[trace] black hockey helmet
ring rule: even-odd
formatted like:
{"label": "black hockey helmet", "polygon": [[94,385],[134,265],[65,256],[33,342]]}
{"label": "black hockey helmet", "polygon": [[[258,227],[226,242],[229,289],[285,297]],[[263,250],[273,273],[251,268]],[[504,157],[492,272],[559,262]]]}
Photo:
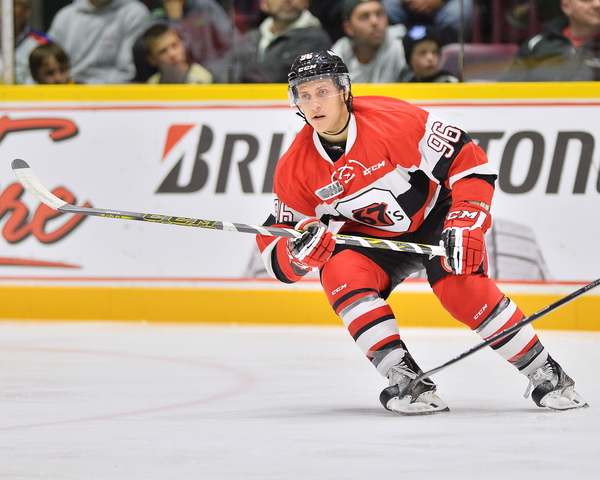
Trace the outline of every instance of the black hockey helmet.
{"label": "black hockey helmet", "polygon": [[341,58],[336,54],[329,50],[322,50],[322,51],[303,54],[296,58],[291,67],[288,77],[288,83],[298,79],[308,79],[314,76],[330,73],[348,74],[348,68]]}
{"label": "black hockey helmet", "polygon": [[350,94],[348,97],[347,104],[350,110],[351,98],[351,84],[348,67],[338,55],[329,50],[322,50],[322,51],[303,54],[296,58],[291,67],[288,77],[288,94],[291,106],[299,106],[299,101],[297,91],[297,87],[303,83],[320,79],[328,78],[332,78],[336,87]]}

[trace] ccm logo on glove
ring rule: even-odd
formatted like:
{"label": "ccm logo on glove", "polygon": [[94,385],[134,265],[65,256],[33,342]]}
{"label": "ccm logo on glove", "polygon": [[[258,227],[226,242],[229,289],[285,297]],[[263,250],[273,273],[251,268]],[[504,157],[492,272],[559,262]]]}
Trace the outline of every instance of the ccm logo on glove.
{"label": "ccm logo on glove", "polygon": [[475,219],[480,213],[476,211],[472,212],[467,210],[461,210],[457,211],[454,211],[449,213],[447,217],[447,220],[451,220],[464,218]]}
{"label": "ccm logo on glove", "polygon": [[446,218],[441,243],[447,252],[444,261],[444,267],[455,275],[470,274],[478,270],[484,260],[485,250],[484,234],[491,225],[491,216],[485,207],[479,204],[467,202],[460,202],[452,207]]}

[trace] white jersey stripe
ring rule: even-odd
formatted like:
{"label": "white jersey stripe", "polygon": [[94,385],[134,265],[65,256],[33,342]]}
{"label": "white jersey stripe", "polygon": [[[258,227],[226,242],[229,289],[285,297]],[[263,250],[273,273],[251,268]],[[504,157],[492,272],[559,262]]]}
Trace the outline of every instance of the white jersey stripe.
{"label": "white jersey stripe", "polygon": [[277,278],[274,272],[272,261],[272,252],[275,248],[277,244],[281,239],[280,238],[268,244],[265,248],[261,253],[261,257],[265,266],[267,272],[272,278]]}

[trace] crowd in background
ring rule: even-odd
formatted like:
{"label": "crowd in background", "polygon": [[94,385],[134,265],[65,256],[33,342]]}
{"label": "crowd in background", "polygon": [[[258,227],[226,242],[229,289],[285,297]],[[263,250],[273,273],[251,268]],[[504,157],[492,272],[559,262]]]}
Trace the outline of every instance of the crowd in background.
{"label": "crowd in background", "polygon": [[[285,83],[290,66],[297,56],[306,52],[330,49],[340,55],[349,68],[354,83],[447,82],[470,81],[463,73],[476,44],[488,55],[488,72],[506,50],[510,52],[503,66],[491,79],[501,81],[547,81],[600,80],[600,0],[313,0],[140,0],[67,0],[55,2],[58,7],[41,29],[31,29],[30,16],[43,3],[30,0],[14,0],[15,83],[19,84],[228,83]],[[461,51],[463,61],[451,63],[451,52]],[[492,43],[515,49],[490,49]],[[504,33],[504,38],[492,38],[492,31]],[[480,74],[479,81],[491,78]]]}

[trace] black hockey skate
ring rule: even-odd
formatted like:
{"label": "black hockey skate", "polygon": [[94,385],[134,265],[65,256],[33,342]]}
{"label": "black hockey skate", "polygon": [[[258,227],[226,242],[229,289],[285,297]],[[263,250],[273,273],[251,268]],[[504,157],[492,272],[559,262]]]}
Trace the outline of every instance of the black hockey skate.
{"label": "black hockey skate", "polygon": [[557,410],[564,410],[588,407],[586,401],[574,391],[574,382],[564,371],[560,365],[549,356],[544,364],[528,375],[529,380],[529,384],[525,393],[525,399],[529,396],[530,390],[533,401],[540,407],[546,407]]}
{"label": "black hockey skate", "polygon": [[[448,405],[437,396],[436,391],[437,386],[428,378],[423,379],[418,382],[402,397],[398,396],[409,384],[414,379],[423,371],[420,368],[416,363],[407,350],[405,355],[400,362],[400,363],[390,368],[387,374],[390,384],[391,385],[382,391],[379,398],[383,406],[388,410],[401,415],[421,415],[432,414],[440,412],[449,411]],[[406,351],[406,346],[402,346]]]}

